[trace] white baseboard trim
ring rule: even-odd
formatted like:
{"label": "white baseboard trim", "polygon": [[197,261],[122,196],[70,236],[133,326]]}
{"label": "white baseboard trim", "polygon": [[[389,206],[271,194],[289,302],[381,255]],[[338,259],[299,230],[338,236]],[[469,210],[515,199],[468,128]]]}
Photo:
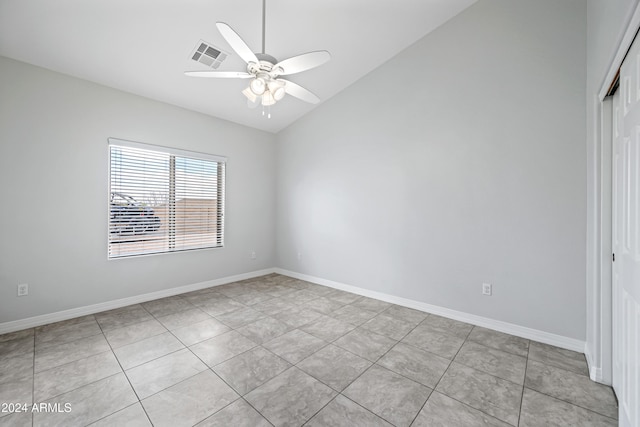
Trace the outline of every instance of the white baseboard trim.
{"label": "white baseboard trim", "polygon": [[520,337],[578,352],[584,353],[586,343],[583,341],[518,325],[493,319],[458,311],[409,299],[369,290],[337,282],[279,268],[274,268],[276,273],[345,291],[368,297],[438,315]]}
{"label": "white baseboard trim", "polygon": [[585,344],[584,352],[589,370],[589,376],[591,380],[602,384],[609,385],[603,380],[602,367],[596,364],[593,356],[590,350],[589,351],[589,346]]}
{"label": "white baseboard trim", "polygon": [[592,355],[590,351],[589,352],[589,347],[585,342],[585,347],[583,352],[585,356],[589,370],[589,375],[592,381],[597,381],[595,377],[597,373],[598,369],[598,367],[594,366],[594,360]]}
{"label": "white baseboard trim", "polygon": [[221,285],[274,273],[280,274],[341,290],[430,313],[528,339],[552,345],[586,354],[590,369],[590,376],[595,381],[601,378],[600,369],[591,365],[589,355],[586,351],[586,343],[582,341],[501,321],[454,310],[409,299],[391,295],[287,270],[279,268],[270,268],[163,290],[125,298],[22,319],[8,322],[0,323],[0,334],[8,333],[109,310],[215,286]]}
{"label": "white baseboard trim", "polygon": [[590,379],[595,382],[599,383],[604,384],[603,380],[602,379],[602,372],[600,368],[596,367],[590,367],[589,372]]}
{"label": "white baseboard trim", "polygon": [[8,333],[87,315],[118,308],[193,291],[215,286],[217,286],[274,273],[276,269],[271,268],[260,270],[212,280],[163,290],[106,302],[66,310],[27,318],[8,322],[0,323],[0,334]]}

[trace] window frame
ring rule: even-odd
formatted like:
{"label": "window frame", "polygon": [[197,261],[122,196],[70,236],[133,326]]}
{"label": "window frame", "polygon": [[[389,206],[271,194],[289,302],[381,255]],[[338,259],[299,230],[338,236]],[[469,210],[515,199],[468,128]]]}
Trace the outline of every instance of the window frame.
{"label": "window frame", "polygon": [[[128,259],[133,258],[204,250],[221,249],[225,247],[226,180],[227,157],[188,150],[109,137],[107,141],[107,206],[106,210],[107,216],[107,246],[107,260]],[[216,246],[207,246],[177,249],[173,248],[162,250],[149,250],[145,252],[139,252],[122,255],[113,256],[111,252],[111,215],[112,179],[112,147],[119,147],[146,150],[170,156],[170,164],[169,175],[175,175],[176,158],[210,161],[217,163],[216,169],[222,166],[222,170],[217,169],[216,188],[216,226]],[[173,199],[172,206],[167,209],[174,212],[169,214],[175,217],[175,208],[177,200]],[[171,240],[171,236],[167,234],[166,239]],[[176,225],[174,222],[174,234]],[[175,198],[175,189],[173,197]]]}

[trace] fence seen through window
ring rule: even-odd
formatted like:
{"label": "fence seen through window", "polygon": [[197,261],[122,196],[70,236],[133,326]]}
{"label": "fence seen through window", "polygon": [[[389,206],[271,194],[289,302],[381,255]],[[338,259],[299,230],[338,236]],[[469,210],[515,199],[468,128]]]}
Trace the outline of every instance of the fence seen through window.
{"label": "fence seen through window", "polygon": [[109,138],[109,200],[108,253],[110,258],[218,247],[224,246],[224,187],[226,158]]}

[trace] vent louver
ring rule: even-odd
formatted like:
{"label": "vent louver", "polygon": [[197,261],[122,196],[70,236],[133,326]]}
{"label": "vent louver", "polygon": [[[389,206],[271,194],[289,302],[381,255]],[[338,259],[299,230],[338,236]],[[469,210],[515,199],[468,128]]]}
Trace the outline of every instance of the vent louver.
{"label": "vent louver", "polygon": [[213,69],[217,69],[223,61],[227,58],[228,54],[220,49],[211,45],[212,44],[200,40],[200,41],[194,50],[191,57],[195,61],[201,63]]}

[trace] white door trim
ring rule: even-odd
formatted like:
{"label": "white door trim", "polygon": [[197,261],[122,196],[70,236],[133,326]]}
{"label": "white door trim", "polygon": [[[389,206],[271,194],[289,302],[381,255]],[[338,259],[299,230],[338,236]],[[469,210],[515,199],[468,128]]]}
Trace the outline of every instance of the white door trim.
{"label": "white door trim", "polygon": [[628,24],[620,40],[617,51],[612,59],[610,66],[603,80],[599,94],[599,100],[602,101],[606,97],[611,84],[613,81],[637,33],[640,28],[640,4],[636,4],[635,8],[630,11],[630,15],[628,19]]}
{"label": "white door trim", "polygon": [[612,378],[612,312],[611,299],[612,289],[611,272],[612,188],[611,183],[612,163],[611,101],[606,99],[611,83],[615,77],[640,27],[640,3],[636,1],[636,5],[630,9],[627,19],[628,24],[621,33],[617,49],[611,60],[610,65],[602,81],[600,90],[595,99],[592,120],[594,128],[594,145],[588,148],[592,150],[593,160],[588,165],[592,179],[587,182],[587,190],[595,202],[588,206],[591,220],[587,225],[587,292],[591,293],[592,308],[587,307],[587,313],[593,313],[593,318],[587,318],[587,340],[585,352],[592,380],[610,385]]}

